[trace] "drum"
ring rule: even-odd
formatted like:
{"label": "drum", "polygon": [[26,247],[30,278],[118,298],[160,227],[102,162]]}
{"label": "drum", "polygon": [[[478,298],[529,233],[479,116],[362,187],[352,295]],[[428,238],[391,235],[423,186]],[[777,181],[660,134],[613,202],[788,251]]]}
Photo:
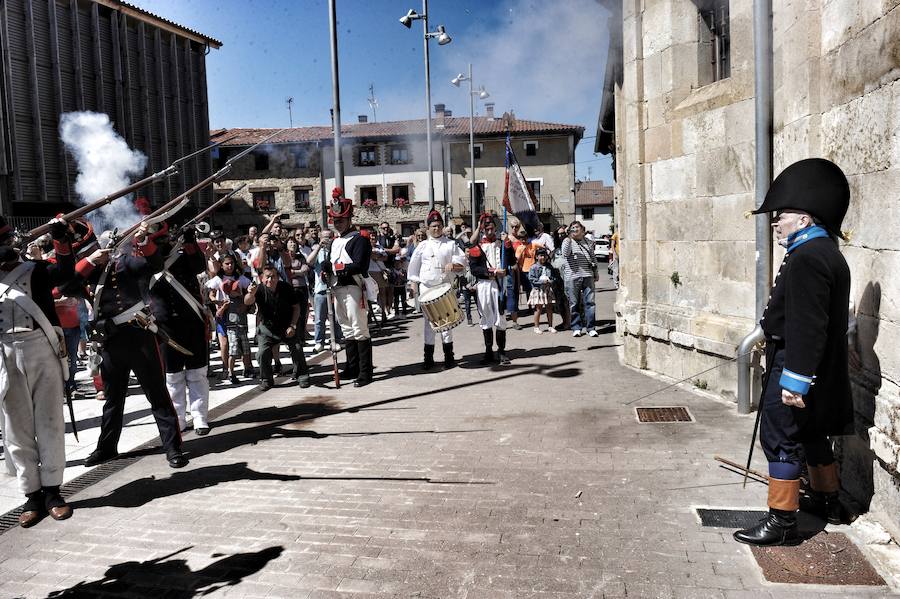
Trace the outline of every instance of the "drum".
{"label": "drum", "polygon": [[423,291],[419,297],[419,302],[425,316],[430,322],[435,332],[445,332],[459,325],[463,319],[463,314],[459,306],[453,286],[449,284],[444,284]]}

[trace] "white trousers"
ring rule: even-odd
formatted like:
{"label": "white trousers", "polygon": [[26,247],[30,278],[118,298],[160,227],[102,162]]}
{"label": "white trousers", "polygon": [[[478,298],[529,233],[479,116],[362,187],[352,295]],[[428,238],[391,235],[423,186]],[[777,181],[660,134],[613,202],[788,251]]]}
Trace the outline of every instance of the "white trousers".
{"label": "white trousers", "polygon": [[[424,338],[424,345],[434,345],[435,343],[436,335],[428,318],[427,315],[423,314]],[[442,342],[445,343],[453,343],[452,329],[441,333]],[[419,293],[422,294],[431,289],[423,283],[419,283]]]}
{"label": "white trousers", "polygon": [[177,413],[180,429],[184,429],[186,425],[186,413],[189,407],[193,422],[193,428],[208,428],[209,392],[209,382],[207,376],[207,367],[200,368],[190,369],[175,373],[166,373],[166,385]]}
{"label": "white trousers", "polygon": [[500,303],[500,294],[498,285],[495,280],[487,280],[479,279],[476,284],[476,303],[481,317],[480,324],[482,329],[486,330],[493,327],[499,330],[505,330],[506,326],[506,321]]}
{"label": "white trousers", "polygon": [[60,362],[43,332],[37,331],[0,336],[0,416],[4,435],[5,457],[14,466],[21,493],[27,494],[48,486],[58,486],[62,484],[65,465],[64,389]]}
{"label": "white trousers", "polygon": [[335,300],[335,316],[341,328],[342,333],[345,339],[358,341],[370,338],[367,319],[368,315],[363,298],[361,287],[354,286],[338,286],[333,289]]}

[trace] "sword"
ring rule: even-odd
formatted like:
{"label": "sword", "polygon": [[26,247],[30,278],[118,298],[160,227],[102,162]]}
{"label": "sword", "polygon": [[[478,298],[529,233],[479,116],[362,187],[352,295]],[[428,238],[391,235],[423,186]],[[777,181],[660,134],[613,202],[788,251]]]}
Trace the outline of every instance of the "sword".
{"label": "sword", "polygon": [[74,411],[72,395],[73,391],[70,387],[65,390],[66,400],[70,416],[73,433],[75,438],[76,442],[79,442],[77,426]]}
{"label": "sword", "polygon": [[162,341],[181,353],[188,356],[194,356],[192,352],[176,342],[162,329],[157,326],[150,316],[141,312],[136,312],[132,320],[141,327],[153,333]]}

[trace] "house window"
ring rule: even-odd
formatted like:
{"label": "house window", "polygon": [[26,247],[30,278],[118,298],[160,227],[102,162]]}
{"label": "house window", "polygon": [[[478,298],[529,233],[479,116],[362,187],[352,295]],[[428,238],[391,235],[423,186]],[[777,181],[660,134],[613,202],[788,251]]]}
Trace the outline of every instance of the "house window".
{"label": "house window", "polygon": [[482,156],[483,145],[481,144],[474,144],[473,149],[474,160],[475,159],[480,159]]}
{"label": "house window", "polygon": [[538,143],[533,141],[529,142],[525,142],[524,147],[525,145],[525,150],[526,156],[536,156],[538,147]]}
{"label": "house window", "polygon": [[396,204],[398,199],[401,198],[407,202],[410,200],[409,189],[409,185],[394,185],[391,190],[391,194],[392,202]]}
{"label": "house window", "polygon": [[586,207],[581,209],[581,220],[592,220],[594,217],[594,207]]}
{"label": "house window", "polygon": [[252,193],[254,209],[260,212],[274,212],[276,208],[275,203],[275,191],[259,191]]}
{"label": "house window", "polygon": [[698,81],[699,85],[706,85],[730,77],[730,38],[729,15],[729,0],[704,0],[698,3],[699,9],[698,21],[699,25],[699,48]]}
{"label": "house window", "polygon": [[409,157],[409,152],[407,146],[396,146],[391,148],[391,164],[400,164],[398,165],[407,164],[410,162]]}
{"label": "house window", "polygon": [[541,194],[541,180],[528,180],[527,183],[533,194],[535,199],[539,201]]}
{"label": "house window", "polygon": [[296,152],[295,157],[295,166],[298,168],[305,169],[310,167],[309,153],[305,151],[301,150]]}
{"label": "house window", "polygon": [[266,153],[254,153],[254,158],[255,170],[259,171],[268,170],[269,168],[269,155]]}
{"label": "house window", "polygon": [[367,201],[372,201],[377,202],[378,196],[377,187],[373,186],[369,186],[367,187],[360,187],[359,190],[360,202],[361,204]]}
{"label": "house window", "polygon": [[374,166],[377,164],[376,149],[373,145],[359,148],[359,166]]}
{"label": "house window", "polygon": [[310,189],[294,189],[294,209],[297,211],[308,210],[310,206]]}

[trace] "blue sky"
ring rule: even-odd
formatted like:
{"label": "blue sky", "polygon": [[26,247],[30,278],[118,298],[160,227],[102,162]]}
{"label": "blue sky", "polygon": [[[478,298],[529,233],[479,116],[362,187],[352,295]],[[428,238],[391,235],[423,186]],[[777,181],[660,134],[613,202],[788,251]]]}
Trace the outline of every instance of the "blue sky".
{"label": "blue sky", "polygon": [[[597,0],[544,1],[540,0],[429,0],[429,27],[443,24],[454,41],[445,47],[431,41],[432,104],[442,102],[458,116],[468,116],[467,89],[451,87],[449,80],[473,63],[475,83],[489,90],[498,114],[512,108],[519,118],[583,125],[586,130],[576,152],[576,176],[611,181],[610,159],[592,154],[607,45],[606,13]],[[293,125],[328,125],[331,105],[331,82],[327,0],[131,0],[136,5],[224,42],[207,59],[211,127],[288,127],[287,97],[293,97]],[[374,83],[378,121],[425,118],[422,24],[419,20],[409,31],[397,21],[410,7],[422,12],[421,2],[408,0],[337,0],[342,121],[355,122],[359,113],[374,117],[367,101],[369,85]],[[476,112],[483,112],[483,104],[476,104]]]}

